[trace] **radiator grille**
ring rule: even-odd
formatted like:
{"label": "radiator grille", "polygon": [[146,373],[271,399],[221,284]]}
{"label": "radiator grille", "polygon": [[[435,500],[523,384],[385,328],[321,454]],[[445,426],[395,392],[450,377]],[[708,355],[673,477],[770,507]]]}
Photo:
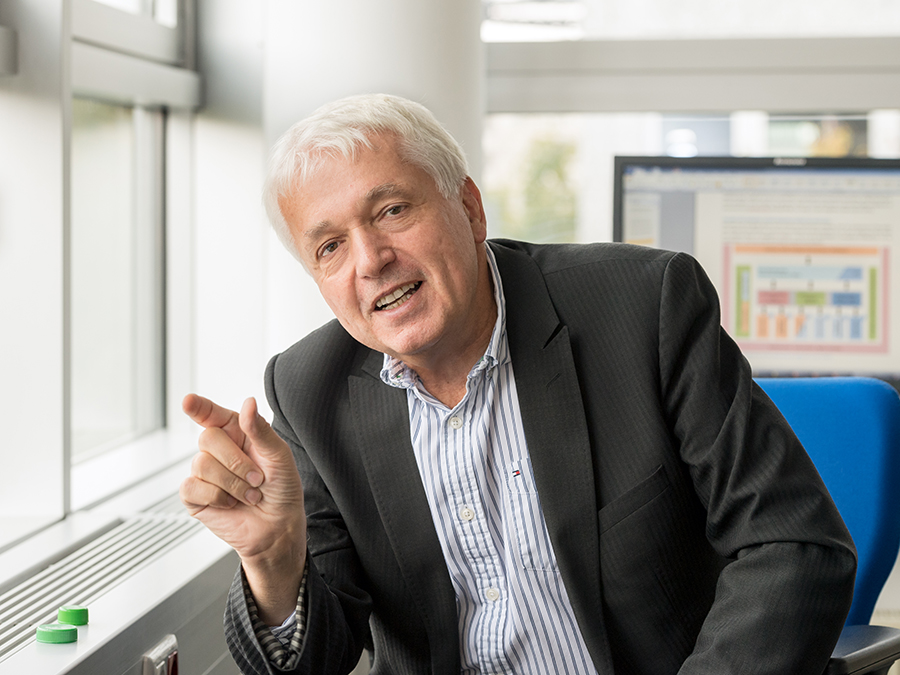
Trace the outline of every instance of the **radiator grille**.
{"label": "radiator grille", "polygon": [[57,608],[65,604],[87,605],[201,529],[202,525],[182,512],[173,514],[174,509],[165,500],[150,511],[133,516],[89,543],[57,561],[0,595],[0,663],[34,639],[36,626],[55,621]]}
{"label": "radiator grille", "polygon": [[178,492],[165,498],[159,502],[145,509],[143,513],[152,514],[160,514],[167,513],[187,517],[184,505],[180,499]]}

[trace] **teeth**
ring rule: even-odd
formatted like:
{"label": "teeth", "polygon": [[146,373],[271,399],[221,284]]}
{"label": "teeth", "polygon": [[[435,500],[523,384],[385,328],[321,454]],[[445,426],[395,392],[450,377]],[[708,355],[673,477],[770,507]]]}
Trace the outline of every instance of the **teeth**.
{"label": "teeth", "polygon": [[404,303],[402,301],[398,301],[411,290],[417,287],[417,283],[410,283],[400,287],[391,293],[383,297],[376,302],[376,307],[379,309],[391,309]]}

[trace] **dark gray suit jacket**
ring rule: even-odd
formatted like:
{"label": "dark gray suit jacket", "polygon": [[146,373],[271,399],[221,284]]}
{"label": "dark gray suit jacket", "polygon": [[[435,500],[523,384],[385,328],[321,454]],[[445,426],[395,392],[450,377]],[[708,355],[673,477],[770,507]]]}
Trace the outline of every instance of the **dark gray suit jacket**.
{"label": "dark gray suit jacket", "polygon": [[[560,571],[593,662],[601,675],[729,674],[820,675],[850,606],[855,566],[853,543],[810,461],[779,412],[752,381],[749,365],[720,327],[716,293],[696,262],[684,255],[622,245],[544,246],[492,241],[506,296],[509,343],[533,471]],[[378,378],[383,356],[358,344],[334,321],[271,360],[265,377],[276,430],[292,445],[304,484],[309,524],[309,622],[298,673],[345,673],[354,666],[366,640],[374,643],[374,673],[459,673],[459,640],[455,599],[411,448],[406,393],[384,385]],[[235,659],[245,672],[270,672],[250,627],[242,595],[236,584],[226,614],[226,634]]]}

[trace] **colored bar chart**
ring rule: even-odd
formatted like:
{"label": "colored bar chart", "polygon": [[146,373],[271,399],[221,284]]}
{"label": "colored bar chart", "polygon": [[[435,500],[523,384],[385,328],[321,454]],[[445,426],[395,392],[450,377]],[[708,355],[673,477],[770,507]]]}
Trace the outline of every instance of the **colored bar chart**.
{"label": "colored bar chart", "polygon": [[725,254],[732,286],[733,311],[729,312],[730,331],[743,345],[766,349],[829,349],[869,351],[886,349],[881,308],[886,301],[887,247],[863,246],[794,246],[730,245]]}

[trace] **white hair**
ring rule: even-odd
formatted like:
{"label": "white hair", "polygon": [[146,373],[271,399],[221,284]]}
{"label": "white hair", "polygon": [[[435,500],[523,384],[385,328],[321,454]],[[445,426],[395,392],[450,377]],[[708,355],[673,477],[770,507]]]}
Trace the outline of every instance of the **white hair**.
{"label": "white hair", "polygon": [[440,193],[449,200],[457,194],[468,173],[467,163],[461,147],[424,106],[404,98],[382,94],[370,94],[347,97],[321,107],[309,116],[293,125],[273,146],[263,190],[263,202],[269,219],[282,244],[299,259],[294,240],[278,202],[293,191],[300,190],[305,182],[325,159],[340,156],[353,162],[361,148],[373,148],[371,137],[383,134],[395,136],[401,159],[420,168],[433,178]]}

